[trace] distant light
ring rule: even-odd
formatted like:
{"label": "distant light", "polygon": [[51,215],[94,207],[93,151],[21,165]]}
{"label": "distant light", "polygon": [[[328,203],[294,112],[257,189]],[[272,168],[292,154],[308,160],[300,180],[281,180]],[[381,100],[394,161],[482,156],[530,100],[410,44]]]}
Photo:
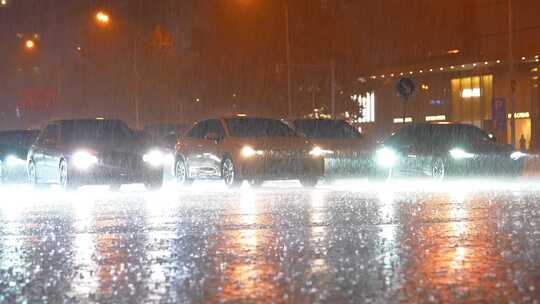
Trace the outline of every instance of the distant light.
{"label": "distant light", "polygon": [[531,69],[531,72],[538,72],[539,68],[538,70],[538,67],[534,67],[536,68]]}
{"label": "distant light", "polygon": [[96,120],[104,120],[104,117],[96,117]]}
{"label": "distant light", "polygon": [[431,72],[433,72],[433,69],[431,68],[428,70]]}
{"label": "distant light", "polygon": [[429,85],[425,84],[422,84],[421,87],[421,89],[425,91],[429,90]]}
{"label": "distant light", "polygon": [[481,96],[481,92],[480,88],[474,88],[472,89],[463,89],[462,94],[462,98],[466,98],[479,97]]}
{"label": "distant light", "polygon": [[394,77],[394,74],[390,74],[390,77]]}
{"label": "distant light", "polygon": [[0,3],[0,5],[5,6],[7,5],[7,0],[1,0]]}
{"label": "distant light", "polygon": [[415,72],[411,71],[408,73],[412,75],[412,74]]}
{"label": "distant light", "polygon": [[419,73],[423,73],[423,70],[419,70]]}
{"label": "distant light", "polygon": [[501,60],[497,60],[496,63],[501,63]]}
{"label": "distant light", "polygon": [[381,74],[381,78],[385,78],[385,77],[384,73],[382,76]]}
{"label": "distant light", "polygon": [[448,50],[447,53],[450,54],[459,54],[460,52],[460,50],[458,49],[450,49],[452,50]]}
{"label": "distant light", "polygon": [[535,56],[536,59],[540,58],[540,56],[538,55]]}
{"label": "distant light", "polygon": [[446,116],[444,115],[437,115],[433,116],[427,116],[425,117],[425,121],[442,121],[446,120]]}
{"label": "distant light", "polygon": [[473,63],[473,67],[476,67],[478,65],[475,63]]}
{"label": "distant light", "polygon": [[403,76],[405,74],[402,72],[401,71],[400,76]]}
{"label": "distant light", "polygon": [[243,113],[240,113],[235,116],[242,117],[247,117],[247,114]]}
{"label": "distant light", "polygon": [[467,66],[464,64],[463,63],[461,67],[464,68]]}
{"label": "distant light", "polygon": [[533,76],[532,79],[534,80],[538,80],[539,77],[537,76]]}
{"label": "distant light", "polygon": [[526,60],[526,57],[522,57],[521,60],[524,60],[522,61]]}
{"label": "distant light", "polygon": [[440,67],[440,71],[443,71],[445,69],[442,67]]}
{"label": "distant light", "polygon": [[80,52],[81,50],[82,52],[82,47],[78,46],[77,48],[76,46],[76,50]]}
{"label": "distant light", "polygon": [[487,65],[490,63],[487,61],[485,61],[484,64]]}
{"label": "distant light", "polygon": [[456,67],[452,66],[449,68],[453,69]]}

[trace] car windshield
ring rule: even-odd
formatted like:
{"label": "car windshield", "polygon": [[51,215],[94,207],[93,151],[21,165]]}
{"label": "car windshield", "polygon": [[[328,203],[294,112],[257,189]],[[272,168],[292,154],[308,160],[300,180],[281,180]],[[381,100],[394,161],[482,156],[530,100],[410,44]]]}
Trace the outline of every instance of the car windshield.
{"label": "car windshield", "polygon": [[361,137],[360,133],[351,126],[347,122],[338,120],[297,120],[293,122],[296,130],[304,134],[309,138],[359,138]]}
{"label": "car windshield", "polygon": [[486,132],[472,125],[417,125],[415,126],[409,126],[401,129],[395,134],[385,140],[385,144],[414,144],[423,142],[424,143],[434,144],[443,143],[451,143],[455,144],[487,141],[491,140]]}
{"label": "car windshield", "polygon": [[133,133],[125,123],[113,120],[84,120],[82,121],[67,121],[62,123],[62,132],[61,137],[64,142],[76,141],[87,141],[116,140],[120,139],[133,138]]}
{"label": "car windshield", "polygon": [[27,130],[29,131],[12,131],[4,132],[0,133],[0,145],[9,146],[29,147],[35,140],[39,134],[39,131]]}
{"label": "car windshield", "polygon": [[294,137],[298,136],[295,131],[280,120],[263,118],[231,118],[229,119],[225,119],[232,137]]}

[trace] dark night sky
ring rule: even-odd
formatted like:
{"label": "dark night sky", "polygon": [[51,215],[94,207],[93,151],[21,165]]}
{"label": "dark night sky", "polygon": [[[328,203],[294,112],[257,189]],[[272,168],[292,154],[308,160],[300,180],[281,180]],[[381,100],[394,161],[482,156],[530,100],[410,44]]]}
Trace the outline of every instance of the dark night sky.
{"label": "dark night sky", "polygon": [[[64,0],[10,0],[11,6],[0,9],[0,55],[3,59],[0,64],[0,101],[8,118],[20,100],[20,90],[42,87],[55,93],[54,105],[44,111],[51,116],[88,116],[97,115],[118,116],[133,122],[134,100],[139,99],[142,105],[144,122],[188,120],[234,111],[244,111],[270,115],[284,115],[286,110],[286,71],[276,65],[285,63],[285,0],[159,0],[68,1]],[[334,57],[337,65],[337,77],[340,90],[348,91],[356,78],[385,68],[431,62],[464,61],[504,55],[506,40],[506,0],[407,1],[397,0],[373,1],[343,0],[289,0],[292,63],[328,65]],[[293,72],[295,109],[297,114],[303,114],[311,105],[311,95],[306,88],[316,88],[318,105],[327,103],[329,76],[328,67],[294,67]],[[539,22],[540,0],[515,0],[517,40],[516,53],[536,52],[540,47]],[[91,18],[100,8],[111,13],[112,23],[108,28],[97,27]],[[38,48],[31,53],[22,48],[24,38],[32,33],[39,33]],[[448,58],[446,51],[455,48],[462,50],[458,58]],[[171,37],[171,43],[164,43],[161,37]],[[21,32],[23,39],[16,37]]]}

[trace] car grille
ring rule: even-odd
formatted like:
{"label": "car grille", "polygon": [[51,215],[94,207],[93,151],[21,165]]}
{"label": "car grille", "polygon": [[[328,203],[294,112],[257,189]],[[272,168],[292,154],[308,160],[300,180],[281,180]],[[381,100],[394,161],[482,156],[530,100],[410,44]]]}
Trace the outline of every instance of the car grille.
{"label": "car grille", "polygon": [[269,153],[268,157],[272,159],[291,159],[304,158],[308,154],[307,151],[299,150],[270,150]]}
{"label": "car grille", "polygon": [[125,169],[132,170],[136,170],[142,168],[143,164],[143,161],[141,156],[137,154],[133,153],[119,152],[110,152],[104,156],[103,162],[105,166]]}

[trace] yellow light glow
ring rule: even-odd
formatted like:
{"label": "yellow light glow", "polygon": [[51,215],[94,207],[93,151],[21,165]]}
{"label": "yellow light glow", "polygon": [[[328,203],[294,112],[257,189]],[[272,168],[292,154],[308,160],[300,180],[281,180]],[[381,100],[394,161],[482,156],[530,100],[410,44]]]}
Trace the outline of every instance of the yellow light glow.
{"label": "yellow light glow", "polygon": [[458,49],[450,49],[452,50],[448,50],[447,53],[450,54],[459,54],[460,52],[460,50]]}
{"label": "yellow light glow", "polygon": [[35,43],[34,41],[29,39],[29,41],[28,39],[25,43],[26,48],[29,49],[34,49],[35,47]]}
{"label": "yellow light glow", "polygon": [[101,11],[96,14],[96,21],[101,24],[108,24],[110,22],[110,18],[108,14],[102,11]]}

